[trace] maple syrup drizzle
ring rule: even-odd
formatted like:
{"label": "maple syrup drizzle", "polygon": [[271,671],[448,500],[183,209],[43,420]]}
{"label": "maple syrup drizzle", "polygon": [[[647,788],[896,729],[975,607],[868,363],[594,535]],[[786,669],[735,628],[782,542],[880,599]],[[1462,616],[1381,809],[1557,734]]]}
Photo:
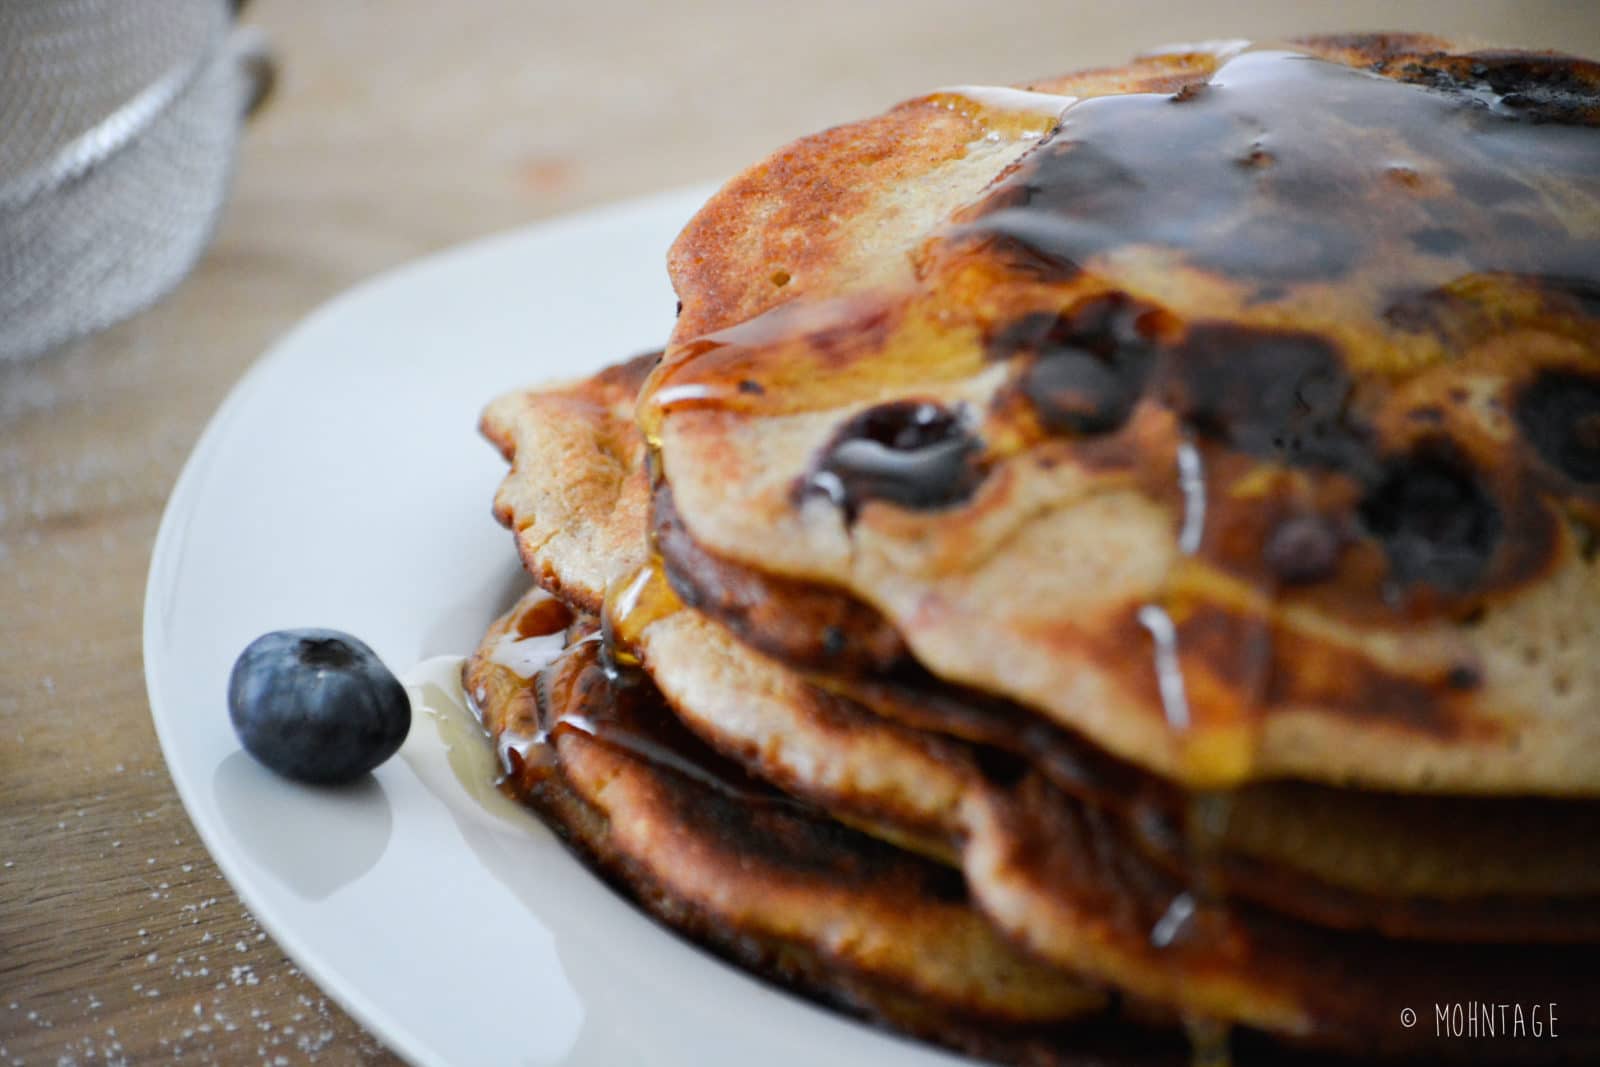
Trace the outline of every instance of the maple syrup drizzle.
{"label": "maple syrup drizzle", "polygon": [[[1188,427],[1174,459],[1182,514],[1177,559],[1167,593],[1139,609],[1138,622],[1150,633],[1159,700],[1194,790],[1183,821],[1190,882],[1149,932],[1157,949],[1200,957],[1227,937],[1226,899],[1216,859],[1231,807],[1230,785],[1246,777],[1254,754],[1254,716],[1271,656],[1257,656],[1254,631],[1238,642],[1247,677],[1232,711],[1192,703],[1179,639],[1186,614],[1184,583],[1206,553],[1207,491],[1202,440],[1282,465],[1342,471],[1399,499],[1432,499],[1447,477],[1431,468],[1385,476],[1360,429],[1343,421],[1350,386],[1373,359],[1394,359],[1436,330],[1435,351],[1449,353],[1451,315],[1474,313],[1474,300],[1495,313],[1497,294],[1534,291],[1587,309],[1600,291],[1600,138],[1594,129],[1596,101],[1553,60],[1519,57],[1515,71],[1488,55],[1457,66],[1396,60],[1392,78],[1284,49],[1254,50],[1232,41],[1164,49],[1167,54],[1210,52],[1222,62],[1211,76],[1178,92],[1112,95],[1081,100],[964,87],[925,98],[1001,134],[1036,139],[1036,145],[919,255],[919,279],[936,281],[1002,248],[1019,290],[1059,282],[1071,291],[1086,279],[1156,306],[1182,326],[1149,341],[1157,363],[1182,344],[1191,404],[1175,411]],[[761,414],[823,409],[848,392],[812,353],[867,325],[859,305],[833,300],[818,308],[789,303],[725,332],[676,346],[642,391],[640,422],[655,448],[664,418],[675,410],[711,407]],[[1600,435],[1590,399],[1529,387],[1518,413],[1559,409],[1563,423],[1538,441],[1548,462],[1593,481]],[[1083,414],[1081,378],[1101,367],[1080,360],[1062,371],[1067,399],[1062,432],[1118,428],[1117,408]],[[1181,267],[1251,291],[1248,308],[1274,322],[1298,322],[1302,332],[1214,321],[1218,291]],[[1228,1027],[1196,1014],[1186,1019],[1196,1065],[1223,1067],[1228,1063]],[[1391,560],[1437,554],[1432,524],[1418,521],[1383,539]],[[887,484],[836,502],[858,508],[872,492],[905,497],[905,486]],[[1308,581],[1329,568],[1339,546],[1318,544],[1327,562],[1288,575]],[[1500,90],[1495,78],[1509,70],[1529,91]],[[1265,589],[1275,598],[1279,580],[1268,559]],[[1311,544],[1323,532],[1301,528],[1295,544]]]}
{"label": "maple syrup drizzle", "polygon": [[629,575],[611,584],[606,593],[601,618],[602,656],[610,671],[637,669],[641,664],[638,648],[644,632],[650,626],[682,609],[683,605],[667,579],[664,563],[659,554],[652,550],[647,560]]}
{"label": "maple syrup drizzle", "polygon": [[[577,733],[743,802],[803,806],[754,779],[693,736],[667,707],[664,698],[638,667],[637,654],[625,648],[619,661],[605,630],[575,616],[562,602],[542,594],[529,594],[487,656],[533,690],[535,717],[517,726],[506,724],[497,737],[494,756],[502,773],[495,785],[513,792],[530,787],[529,776],[537,780],[555,772],[559,763],[554,742],[563,732]],[[618,585],[614,631],[635,636],[661,613],[644,620],[651,610],[664,604],[647,564]],[[463,696],[481,725],[487,692],[480,690]]]}
{"label": "maple syrup drizzle", "polygon": [[[573,628],[584,629],[563,606],[564,615],[547,611],[545,598],[528,600],[491,651],[490,661],[507,667],[534,687],[539,718],[534,730],[502,730],[498,754],[506,778],[516,781],[529,767],[555,769],[554,739],[563,731],[576,732],[743,801],[791,803],[709,749],[681,724],[643,671],[638,647],[646,628],[683,608],[667,582],[661,558],[653,552],[644,564],[608,588],[598,629],[579,634]],[[555,677],[565,689],[552,692]],[[537,612],[538,620],[531,625],[527,620]]]}
{"label": "maple syrup drizzle", "polygon": [[1192,439],[1186,437],[1179,442],[1177,454],[1179,485],[1184,503],[1184,513],[1178,543],[1181,555],[1191,556],[1198,552],[1204,531],[1206,518],[1205,478],[1202,458]]}
{"label": "maple syrup drizzle", "polygon": [[[498,784],[504,787],[515,784],[527,768],[536,768],[542,773],[553,773],[558,763],[553,745],[556,732],[561,729],[576,729],[586,733],[590,732],[581,716],[547,716],[543,699],[538,699],[538,719],[523,730],[508,726],[500,731],[496,739],[496,757],[502,773]],[[562,643],[559,651],[531,675],[517,675],[538,692],[547,671],[558,667],[578,646],[599,644],[599,634],[590,634],[570,643],[565,632],[549,635]],[[473,705],[479,709],[486,695],[480,692],[473,694]],[[491,656],[493,661],[503,666],[507,665]]]}
{"label": "maple syrup drizzle", "polygon": [[[1150,945],[1169,956],[1180,998],[1180,1013],[1190,1045],[1191,1067],[1230,1067],[1231,1024],[1181,1003],[1185,971],[1181,961],[1214,954],[1228,937],[1229,915],[1219,859],[1232,801],[1232,788],[1226,784],[1189,791],[1182,823],[1187,887],[1176,895],[1148,933]],[[1138,610],[1138,620],[1151,635],[1158,691],[1167,725],[1180,745],[1180,759],[1193,776],[1198,772],[1228,784],[1242,776],[1247,764],[1226,744],[1221,750],[1203,730],[1197,735],[1178,643],[1178,633],[1168,606],[1150,602]],[[1201,548],[1205,533],[1207,487],[1203,455],[1187,434],[1177,444],[1175,465],[1182,507],[1178,541],[1180,572]]]}
{"label": "maple syrup drizzle", "polygon": [[799,495],[822,495],[841,511],[847,524],[854,522],[863,503],[870,500],[886,501],[908,509],[933,510],[963,503],[984,479],[980,458],[983,444],[968,426],[961,412],[927,402],[899,401],[868,408],[843,425],[798,487]]}
{"label": "maple syrup drizzle", "polygon": [[1150,634],[1154,645],[1154,658],[1158,689],[1168,727],[1176,734],[1186,734],[1191,726],[1191,714],[1178,653],[1176,629],[1166,608],[1156,604],[1146,604],[1139,609],[1138,620]]}
{"label": "maple syrup drizzle", "polygon": [[563,633],[523,637],[513,634],[505,634],[497,639],[490,653],[491,661],[505,667],[520,677],[526,679],[534,677],[564,650],[566,643]]}
{"label": "maple syrup drizzle", "polygon": [[938,90],[924,98],[925,102],[948,109],[979,124],[990,139],[1036,140],[1057,129],[1064,112],[1079,101],[1077,97],[1045,93],[1000,86],[968,85]]}
{"label": "maple syrup drizzle", "polygon": [[[1519,107],[1470,75],[1436,71],[1426,87],[1291,51],[1267,50],[1234,54],[1207,80],[1174,95],[1149,93],[1086,98],[1064,112],[1060,129],[996,186],[965,231],[1007,236],[1049,259],[1114,276],[1129,269],[1174,311],[1203,318],[1211,291],[1173,278],[1167,264],[1187,263],[1242,282],[1262,281],[1264,304],[1282,304],[1322,321],[1342,313],[1388,333],[1382,316],[1394,297],[1480,273],[1593,280],[1600,276],[1594,200],[1600,165],[1600,137],[1564,112],[1594,106],[1553,67],[1533,92],[1515,94]],[[1334,307],[1324,289],[1297,290],[1299,285],[1358,274],[1361,281],[1333,294],[1354,304]],[[1160,251],[1162,267],[1147,271],[1138,266],[1140,250]]]}

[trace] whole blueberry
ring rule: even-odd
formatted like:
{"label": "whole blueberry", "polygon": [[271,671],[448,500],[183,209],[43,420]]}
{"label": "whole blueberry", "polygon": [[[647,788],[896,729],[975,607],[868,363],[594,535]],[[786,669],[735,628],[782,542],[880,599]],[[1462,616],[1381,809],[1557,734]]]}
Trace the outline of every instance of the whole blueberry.
{"label": "whole blueberry", "polygon": [[394,754],[405,740],[410,726],[410,705],[404,687],[364,642],[336,630],[308,628],[270,632],[253,641],[236,660],[229,682],[228,701],[231,722],[246,751],[269,768],[291,779],[320,784],[347,782],[362,777]]}

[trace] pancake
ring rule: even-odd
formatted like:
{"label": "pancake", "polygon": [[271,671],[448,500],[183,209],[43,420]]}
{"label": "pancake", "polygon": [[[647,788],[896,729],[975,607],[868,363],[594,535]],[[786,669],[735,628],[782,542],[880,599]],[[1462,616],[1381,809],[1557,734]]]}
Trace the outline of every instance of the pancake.
{"label": "pancake", "polygon": [[[1014,781],[1006,768],[948,741],[919,739],[841,699],[821,700],[798,677],[718,633],[715,625],[685,609],[658,614],[636,631],[631,651],[668,694],[682,722],[740,762],[742,770],[778,780],[787,790],[869,821],[921,808],[929,817],[922,830],[948,833],[976,901],[1022,944],[1070,969],[1106,980],[1141,999],[1261,1027],[1301,1041],[1355,1055],[1439,1054],[1430,1035],[1399,1032],[1393,1025],[1394,1004],[1430,997],[1531,995],[1600,1006],[1600,993],[1587,978],[1588,948],[1517,945],[1504,947],[1420,945],[1327,930],[1285,919],[1249,905],[1218,912],[1225,934],[1152,945],[1165,913],[1196,892],[1185,878],[1149,861],[1130,839],[1130,827],[1114,813],[1070,798],[1033,773]],[[517,620],[555,603],[536,593],[491,634],[528,629]],[[1544,1059],[1552,1049],[1530,1045],[1495,1049],[1495,1057]],[[1560,1051],[1579,1057],[1594,1052],[1593,1036],[1576,1030]],[[563,519],[573,529],[614,514],[603,507]],[[1496,900],[1478,912],[1478,920],[1516,921]],[[677,816],[690,824],[713,818],[715,813],[685,808]],[[861,804],[875,794],[887,802],[874,813]],[[1441,1054],[1471,1060],[1471,1050],[1454,1049]],[[525,462],[552,479],[559,469]],[[1521,904],[1537,915],[1540,901]],[[613,640],[630,627],[613,625]]]}
{"label": "pancake", "polygon": [[614,685],[601,666],[596,642],[583,640],[580,619],[571,645],[539,673],[525,678],[501,653],[503,637],[532,637],[572,616],[548,610],[552,602],[539,593],[493,625],[465,670],[464,682],[508,766],[507,789],[539,810],[581,854],[661,921],[770,978],[851,1012],[978,1055],[1017,1062],[1093,1064],[1109,1033],[1117,1034],[1115,1063],[1181,1063],[1181,1044],[1170,1029],[1165,1037],[1111,1029],[1118,1010],[1105,992],[1015,952],[971,909],[959,874],[848,829],[757,781],[687,736],[645,681]]}
{"label": "pancake", "polygon": [[[513,466],[494,503],[539,587],[491,631],[468,673],[515,787],[645,908],[716,951],[846,1009],[985,1056],[1024,1062],[1119,1062],[1120,1050],[1170,1056],[1175,1019],[1189,1027],[1199,1062],[1233,1049],[1239,1061],[1590,1062],[1600,1055],[1600,978],[1588,959],[1600,935],[1600,719],[1600,225],[1600,66],[1565,56],[1465,50],[1431,37],[1389,36],[1187,47],[1019,89],[954,88],[795,143],[728,184],[684,231],[670,257],[682,312],[668,347],[579,382],[510,394],[489,405],[482,428]],[[1559,1007],[1562,1039],[1442,1040],[1425,1024],[1428,1005]]]}
{"label": "pancake", "polygon": [[[1336,926],[1469,941],[1578,940],[1592,927],[1593,900],[1550,901],[1535,894],[1583,885],[1593,837],[1567,804],[1544,803],[1542,812],[1506,802],[1376,796],[1309,786],[1255,786],[1232,799],[1237,811],[1217,838],[1210,868],[1222,895],[1253,899],[1227,910],[1226,952],[1207,942],[1191,956],[1150,946],[1150,932],[1195,876],[1171,828],[1138,838],[1139,812],[1166,820],[1181,796],[1130,804],[1131,795],[1161,790],[1164,783],[1079,750],[1076,771],[1056,775],[1079,785],[1076,799],[1024,768],[1018,781],[980,749],[875,716],[849,698],[821,692],[688,608],[648,603],[664,591],[639,592],[641,574],[663,580],[646,565],[618,576],[611,586],[631,591],[631,607],[562,573],[599,573],[595,566],[567,558],[540,523],[559,523],[571,545],[612,544],[624,561],[649,563],[646,536],[593,528],[633,523],[611,498],[635,499],[628,478],[644,478],[642,451],[615,448],[629,406],[612,369],[588,383],[507,397],[491,406],[493,432],[517,459],[501,499],[563,500],[573,511],[547,512],[531,523],[513,505],[504,516],[520,533],[534,573],[553,574],[552,584],[613,614],[612,632],[664,690],[683,723],[747,771],[893,840],[959,861],[978,903],[1029,949],[1149,1000],[1203,1012],[1359,1054],[1395,1054],[1418,1048],[1391,1031],[1392,1004],[1445,988],[1429,977],[1448,956],[1448,973],[1468,991],[1538,989],[1567,998],[1596,995],[1579,984],[1588,950],[1570,947],[1406,945],[1366,934],[1336,933],[1272,915],[1284,911]],[[587,438],[637,459],[619,480],[592,481],[577,441]],[[553,426],[561,410],[562,466],[521,450],[521,425]],[[1378,897],[1339,890],[1337,875],[1357,868]],[[1295,833],[1287,871],[1273,851],[1285,829]],[[1418,899],[1416,889],[1439,891],[1441,875],[1458,898]],[[1347,981],[1328,982],[1328,972],[1366,976],[1358,993]],[[584,407],[571,397],[600,390],[609,396]],[[1251,844],[1273,857],[1252,867]],[[550,483],[538,491],[517,484],[531,479]]]}
{"label": "pancake", "polygon": [[[630,639],[684,722],[710,744],[766,779],[880,835],[935,856],[954,856],[965,833],[957,800],[976,785],[979,748],[1025,757],[1062,791],[1116,811],[1140,847],[1168,870],[1183,866],[1185,793],[1016,705],[934,687],[919,676],[870,681],[811,675],[809,685],[699,610],[677,610],[676,604],[636,613]],[[1216,876],[1225,892],[1322,924],[1430,940],[1600,942],[1600,807],[1590,802],[1497,798],[1413,797],[1274,782],[1238,790],[1215,843]],[[526,566],[549,588],[594,614],[604,611],[608,588],[623,589],[650,569],[651,551],[645,534],[646,450],[631,422],[632,384],[643,380],[654,357],[647,354],[579,383],[508,393],[487,407],[483,429],[513,464],[497,495],[497,515],[516,532]],[[674,531],[658,522],[655,543],[670,560]],[[758,610],[782,618],[791,602],[776,595]]]}
{"label": "pancake", "polygon": [[794,648],[799,665],[828,651],[809,619],[831,617],[850,669],[876,668],[903,649],[937,680],[1021,704],[1124,760],[1195,789],[1290,778],[1403,792],[1581,796],[1600,790],[1600,562],[1600,66],[1568,56],[1459,49],[1429,37],[1305,39],[1284,50],[1193,49],[1030,85],[1025,93],[951,90],[793,144],[729,183],[681,234],[669,262],[684,310],[638,413],[689,541],[806,604],[803,626],[774,621],[751,586],[720,617],[767,652]]}
{"label": "pancake", "polygon": [[[1415,943],[1325,929],[1286,919],[1267,910],[1213,899],[1205,886],[1172,878],[1144,860],[1107,813],[1066,798],[1038,776],[1028,776],[1007,792],[975,792],[965,870],[969,886],[986,914],[1036,954],[1089,974],[1112,975],[1119,989],[1208,1018],[1240,1021],[1358,1057],[1418,1056],[1433,1062],[1592,1062],[1600,1051],[1600,983],[1589,946],[1499,946]],[[1442,1041],[1432,1029],[1396,1026],[1394,1005],[1468,1003],[1558,1003],[1575,1008],[1560,1048],[1528,1038],[1486,1044]]]}

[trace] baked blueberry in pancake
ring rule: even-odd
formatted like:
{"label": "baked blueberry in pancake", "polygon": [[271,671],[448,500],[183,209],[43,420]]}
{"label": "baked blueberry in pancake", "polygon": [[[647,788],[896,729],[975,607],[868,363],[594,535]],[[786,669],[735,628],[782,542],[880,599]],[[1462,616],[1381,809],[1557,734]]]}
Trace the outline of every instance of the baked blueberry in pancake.
{"label": "baked blueberry in pancake", "polygon": [[[1591,1062],[1600,1052],[1600,983],[1589,961],[1600,930],[1600,270],[1600,66],[1574,57],[1477,49],[1397,34],[1185,47],[1022,87],[947,89],[786,147],[724,186],[683,232],[669,259],[682,310],[669,346],[584,380],[511,393],[489,405],[482,428],[512,465],[494,503],[540,593],[495,628],[471,668],[515,787],[617,883],[672,926],[774,978],[889,1024],[1001,1061],[1075,1063],[1172,1054],[1181,1023],[1202,1062],[1275,1063],[1314,1055],[1394,1062]],[[1451,1041],[1398,1022],[1399,1005],[1558,1003],[1562,1040]],[[493,649],[552,611],[572,625],[567,652],[535,678],[507,673]]]}
{"label": "baked blueberry in pancake", "polygon": [[[1151,948],[1151,929],[1197,885],[1183,825],[1193,798],[1162,779],[1103,754],[1041,717],[958,692],[934,700],[894,682],[800,674],[761,653],[672,591],[635,516],[624,505],[648,478],[643,443],[625,448],[632,401],[616,368],[585,382],[511,394],[490,405],[484,428],[517,460],[499,495],[502,515],[518,531],[528,567],[571,601],[610,616],[611,647],[647,678],[682,726],[741,770],[878,839],[960,868],[975,904],[1028,949],[1152,1003],[1207,1012],[1300,1042],[1360,1055],[1414,1051],[1390,1024],[1388,1002],[1446,989],[1430,977],[1442,964],[1461,988],[1548,988],[1571,998],[1598,993],[1580,982],[1595,929],[1596,807],[1571,800],[1406,796],[1291,783],[1249,785],[1230,798],[1227,824],[1216,829],[1206,879],[1229,900],[1227,948]],[[609,568],[574,551],[573,545],[608,545],[618,552]],[[1325,975],[1368,973],[1359,993]],[[564,458],[563,466],[538,462],[541,449]],[[610,572],[600,587],[581,576]]]}
{"label": "baked blueberry in pancake", "polygon": [[[1600,336],[1600,65],[1569,57],[1457,49],[1434,39],[1379,36],[1173,54],[1031,85],[1028,97],[941,93],[793,145],[732,181],[681,234],[670,260],[684,312],[638,408],[678,522],[704,552],[780,581],[829,588],[875,610],[932,676],[1024,704],[1122,758],[1199,788],[1286,776],[1412,792],[1586,794],[1600,785],[1600,658],[1589,653],[1600,626],[1600,484],[1594,480]],[[1027,145],[1005,165],[965,145]],[[994,163],[980,195],[969,192],[975,159]],[[1057,114],[1040,128],[1013,121],[1026,108]],[[769,650],[802,642],[771,632],[753,639]]]}

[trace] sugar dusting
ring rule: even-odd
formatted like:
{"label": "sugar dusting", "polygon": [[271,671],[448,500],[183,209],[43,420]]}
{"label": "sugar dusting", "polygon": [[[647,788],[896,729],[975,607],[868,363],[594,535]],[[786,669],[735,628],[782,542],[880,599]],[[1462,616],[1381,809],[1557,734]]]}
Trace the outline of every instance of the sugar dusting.
{"label": "sugar dusting", "polygon": [[[93,986],[63,998],[61,989],[9,988],[0,1002],[0,1067],[122,1065],[137,1062],[206,1063],[258,1062],[264,1064],[388,1061],[389,1053],[304,980],[298,968],[273,952],[267,935],[227,887],[220,874],[192,862],[175,863],[150,857],[133,866],[131,877],[151,887],[145,892],[125,896],[143,924],[135,927],[125,914],[117,925],[133,928]],[[135,822],[160,815],[159,811],[134,814]],[[173,907],[174,892],[181,892],[186,901]],[[339,1057],[327,1060],[335,1041]],[[239,1008],[244,990],[249,1009]],[[57,1037],[58,1027],[74,1036]],[[214,883],[217,892],[201,896]]]}

